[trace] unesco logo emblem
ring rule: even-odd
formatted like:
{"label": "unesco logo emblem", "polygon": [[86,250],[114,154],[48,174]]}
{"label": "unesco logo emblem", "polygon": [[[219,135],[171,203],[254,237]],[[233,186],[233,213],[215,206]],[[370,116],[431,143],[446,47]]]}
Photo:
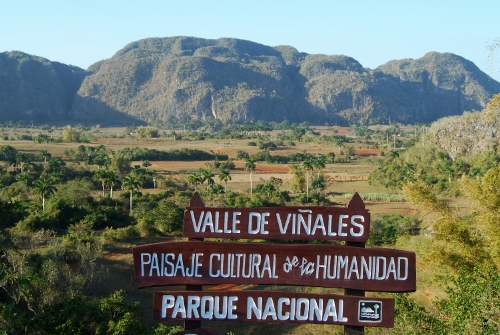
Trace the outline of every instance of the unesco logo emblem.
{"label": "unesco logo emblem", "polygon": [[358,320],[361,322],[382,322],[382,301],[374,301],[360,300],[358,308]]}

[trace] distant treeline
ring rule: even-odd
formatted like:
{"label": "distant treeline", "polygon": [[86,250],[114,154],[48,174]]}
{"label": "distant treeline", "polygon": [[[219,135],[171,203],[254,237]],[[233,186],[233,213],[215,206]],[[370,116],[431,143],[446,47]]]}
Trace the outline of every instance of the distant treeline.
{"label": "distant treeline", "polygon": [[168,152],[161,150],[135,147],[133,148],[125,148],[121,152],[131,160],[167,161],[198,161],[218,159],[220,161],[224,161],[228,160],[228,155],[217,153],[211,153],[196,149],[190,149],[186,148],[169,150]]}
{"label": "distant treeline", "polygon": [[271,155],[269,151],[265,150],[262,150],[250,156],[247,152],[243,151],[236,151],[236,160],[245,160],[250,158],[256,161],[263,161],[267,163],[284,164],[300,163],[307,159],[311,159],[316,158],[322,159],[326,163],[336,163],[341,162],[335,159],[335,154],[332,152],[322,155],[313,154],[305,152],[289,154],[290,155]]}

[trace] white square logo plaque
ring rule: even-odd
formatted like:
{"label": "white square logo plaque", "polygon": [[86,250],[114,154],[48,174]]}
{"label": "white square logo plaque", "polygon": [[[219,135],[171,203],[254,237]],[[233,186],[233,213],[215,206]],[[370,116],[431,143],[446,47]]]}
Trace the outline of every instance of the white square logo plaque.
{"label": "white square logo plaque", "polygon": [[363,322],[382,322],[382,301],[364,300],[360,300],[358,308],[358,321]]}

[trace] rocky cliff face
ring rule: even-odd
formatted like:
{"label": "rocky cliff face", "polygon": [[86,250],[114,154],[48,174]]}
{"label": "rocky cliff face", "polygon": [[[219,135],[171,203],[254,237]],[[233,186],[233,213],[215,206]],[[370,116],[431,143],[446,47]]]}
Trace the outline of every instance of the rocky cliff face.
{"label": "rocky cliff face", "polygon": [[[257,120],[302,122],[343,124],[360,121],[371,123],[400,122],[404,123],[429,122],[445,116],[457,115],[470,110],[481,110],[493,94],[500,92],[500,84],[482,72],[470,61],[452,54],[429,53],[422,58],[392,61],[373,70],[365,68],[354,59],[344,56],[308,55],[288,46],[271,47],[248,41],[226,38],[214,40],[186,37],[152,38],[130,43],[108,60],[101,61],[89,67],[83,81],[84,70],[68,67],[61,71],[62,64],[48,63],[37,59],[28,70],[18,58],[5,74],[0,74],[0,96],[15,95],[16,99],[6,100],[0,111],[0,115],[16,115],[16,111],[65,116],[75,121],[108,124],[161,121],[174,118],[182,120],[215,118],[224,122]],[[41,78],[47,79],[50,74],[51,90]],[[73,85],[57,84],[67,81]],[[22,76],[24,80],[17,80],[15,76]],[[33,78],[28,81],[28,72]]]}
{"label": "rocky cliff face", "polygon": [[468,112],[458,116],[445,117],[434,123],[430,128],[430,139],[436,147],[448,153],[453,160],[460,155],[464,158],[473,157],[478,154],[490,151],[497,151],[500,145],[500,94],[497,94],[489,105],[485,109],[480,112]]}

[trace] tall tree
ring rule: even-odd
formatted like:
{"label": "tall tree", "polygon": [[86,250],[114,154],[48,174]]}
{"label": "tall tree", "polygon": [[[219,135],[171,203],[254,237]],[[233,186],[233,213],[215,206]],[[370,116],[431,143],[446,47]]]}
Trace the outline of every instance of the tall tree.
{"label": "tall tree", "polygon": [[100,169],[104,167],[108,167],[111,161],[111,159],[104,153],[99,153],[93,160],[96,165],[98,165],[98,169]]}
{"label": "tall tree", "polygon": [[400,156],[399,151],[394,149],[390,151],[389,152],[389,157],[395,162],[399,160]]}
{"label": "tall tree", "polygon": [[135,175],[130,174],[123,178],[122,183],[122,189],[124,190],[128,190],[130,194],[130,201],[129,199],[130,205],[130,210],[132,210],[133,203],[133,191],[137,191],[140,187],[140,183]]}
{"label": "tall tree", "polygon": [[314,169],[317,169],[317,178],[319,178],[320,173],[321,169],[324,169],[326,165],[325,164],[325,160],[322,155],[322,157],[319,157],[312,160],[312,164]]}
{"label": "tall tree", "polygon": [[50,158],[51,156],[51,154],[46,150],[41,150],[39,154],[39,155],[43,160],[44,158],[44,163],[47,163],[47,158]]}
{"label": "tall tree", "polygon": [[309,197],[309,172],[313,170],[313,161],[311,158],[307,158],[302,162],[302,166],[306,172],[306,203],[308,203]]}
{"label": "tall tree", "polygon": [[211,187],[214,183],[214,178],[213,180],[214,175],[210,170],[200,169],[199,168],[199,173],[202,185],[206,180],[207,183],[207,187]]}
{"label": "tall tree", "polygon": [[20,166],[20,172],[23,173],[23,167],[24,163],[26,163],[30,161],[29,156],[22,152],[18,152],[16,155],[16,161],[18,166]]}
{"label": "tall tree", "polygon": [[41,176],[33,182],[33,184],[34,192],[41,195],[42,199],[42,208],[44,211],[45,207],[45,198],[51,195],[54,194],[57,189],[56,188],[53,184],[51,179],[50,178],[46,179],[45,177]]}
{"label": "tall tree", "polygon": [[251,158],[248,158],[246,161],[245,166],[245,170],[249,172],[250,176],[250,186],[251,196],[253,193],[253,172],[255,171],[256,167],[255,161]]}
{"label": "tall tree", "polygon": [[118,180],[118,175],[113,171],[108,171],[106,180],[107,182],[110,186],[110,199],[114,198],[113,197],[113,186],[118,183],[119,179]]}
{"label": "tall tree", "polygon": [[223,182],[225,183],[225,188],[227,192],[227,182],[231,180],[232,180],[230,173],[230,170],[226,168],[222,168],[219,173],[219,179]]}
{"label": "tall tree", "polygon": [[339,155],[343,154],[342,153],[342,147],[344,147],[344,145],[345,141],[342,139],[337,139],[336,138],[335,143],[337,146],[339,151]]}
{"label": "tall tree", "polygon": [[188,176],[188,183],[195,186],[195,192],[197,192],[197,186],[201,181],[200,175],[198,173],[194,173]]}
{"label": "tall tree", "polygon": [[29,174],[25,172],[21,173],[16,176],[16,180],[21,181],[26,185],[28,185],[29,179]]}
{"label": "tall tree", "polygon": [[9,157],[15,157],[17,150],[13,147],[9,145],[2,145],[4,146],[0,146],[0,155],[3,156],[4,160],[9,160]]}
{"label": "tall tree", "polygon": [[13,166],[14,172],[17,172],[18,161],[16,160],[16,156],[8,156],[8,162],[9,166]]}
{"label": "tall tree", "polygon": [[61,172],[62,169],[66,164],[61,158],[57,157],[57,158],[49,160],[46,167],[45,168],[46,172],[50,173],[57,172]]}
{"label": "tall tree", "polygon": [[98,169],[94,174],[94,179],[100,181],[102,184],[102,195],[104,198],[105,186],[107,179],[108,171],[107,171],[103,169]]}

